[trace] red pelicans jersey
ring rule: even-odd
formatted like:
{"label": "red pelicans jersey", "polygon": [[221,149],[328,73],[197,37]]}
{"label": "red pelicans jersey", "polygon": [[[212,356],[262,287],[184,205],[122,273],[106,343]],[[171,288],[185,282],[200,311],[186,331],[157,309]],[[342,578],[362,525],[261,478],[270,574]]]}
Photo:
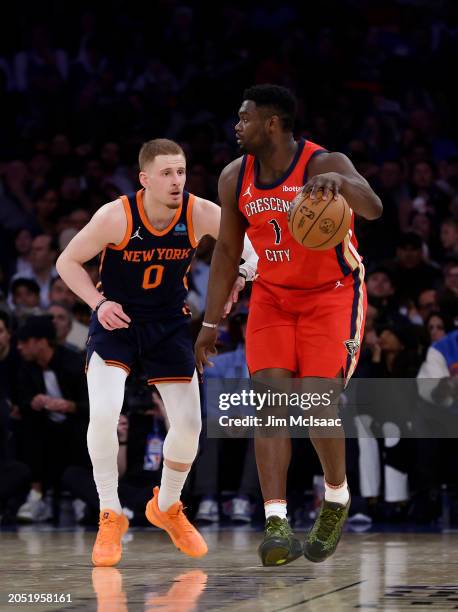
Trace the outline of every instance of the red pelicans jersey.
{"label": "red pelicans jersey", "polygon": [[336,247],[325,251],[314,251],[301,246],[291,235],[288,228],[287,214],[291,202],[307,180],[307,165],[312,156],[322,153],[324,149],[317,144],[301,139],[298,143],[298,147],[295,157],[283,177],[269,185],[258,183],[259,163],[253,155],[244,155],[237,185],[237,196],[239,208],[249,223],[247,233],[259,257],[257,270],[260,281],[285,288],[304,289],[312,289],[333,283],[352,273],[361,263],[353,228],[353,217],[350,230],[342,243]]}

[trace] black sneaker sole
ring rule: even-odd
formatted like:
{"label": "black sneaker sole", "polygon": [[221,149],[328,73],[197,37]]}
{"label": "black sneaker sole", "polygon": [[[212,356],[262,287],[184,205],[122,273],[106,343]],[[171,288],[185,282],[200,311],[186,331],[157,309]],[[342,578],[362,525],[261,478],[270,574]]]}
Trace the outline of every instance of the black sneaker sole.
{"label": "black sneaker sole", "polygon": [[303,553],[305,558],[310,561],[314,563],[319,563],[324,561],[334,554],[335,551],[337,547],[333,550],[329,552],[324,556],[315,556],[309,552],[304,544],[304,551]]}
{"label": "black sneaker sole", "polygon": [[260,544],[258,552],[263,566],[268,567],[283,565],[290,563],[302,556],[303,552],[300,542],[296,539],[292,551],[290,545],[282,539],[272,538]]}

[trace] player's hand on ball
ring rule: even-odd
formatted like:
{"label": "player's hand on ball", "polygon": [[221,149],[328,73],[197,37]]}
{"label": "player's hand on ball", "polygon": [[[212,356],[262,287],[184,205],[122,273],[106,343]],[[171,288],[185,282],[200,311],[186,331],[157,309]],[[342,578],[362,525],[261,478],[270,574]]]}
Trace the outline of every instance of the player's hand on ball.
{"label": "player's hand on ball", "polygon": [[123,328],[128,328],[131,320],[124,312],[122,306],[115,302],[107,300],[108,301],[102,303],[97,312],[98,320],[106,330],[111,330]]}
{"label": "player's hand on ball", "polygon": [[209,356],[218,354],[215,345],[217,337],[217,329],[202,327],[195,344],[195,356],[197,371],[202,374],[205,366],[212,367],[214,364],[209,360]]}
{"label": "player's hand on ball", "polygon": [[224,319],[230,312],[234,304],[237,303],[239,294],[245,287],[246,281],[242,276],[238,276],[232,288],[227,301],[224,307],[223,314]]}
{"label": "player's hand on ball", "polygon": [[311,178],[302,189],[303,195],[309,195],[310,199],[314,200],[320,197],[326,200],[331,192],[332,192],[334,199],[337,199],[343,184],[343,176],[335,172],[329,172],[322,174],[316,175]]}

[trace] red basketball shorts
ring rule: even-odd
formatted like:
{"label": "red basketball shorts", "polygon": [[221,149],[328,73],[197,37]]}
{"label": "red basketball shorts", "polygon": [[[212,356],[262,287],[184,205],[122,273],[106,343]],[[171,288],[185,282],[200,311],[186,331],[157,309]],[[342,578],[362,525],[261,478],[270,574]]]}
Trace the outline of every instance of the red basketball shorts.
{"label": "red basketball shorts", "polygon": [[259,280],[254,282],[249,311],[246,336],[247,363],[251,374],[263,369],[280,368],[292,371],[296,377],[314,377],[333,378],[342,374],[347,381],[353,373],[358,360],[363,333],[367,300],[364,282],[364,268],[361,266],[339,281],[318,289],[308,290],[289,289],[266,284]]}

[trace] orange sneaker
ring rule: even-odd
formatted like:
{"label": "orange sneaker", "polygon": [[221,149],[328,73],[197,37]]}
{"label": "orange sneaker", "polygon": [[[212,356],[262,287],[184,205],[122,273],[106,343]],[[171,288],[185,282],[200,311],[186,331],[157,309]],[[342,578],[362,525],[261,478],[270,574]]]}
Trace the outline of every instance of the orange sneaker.
{"label": "orange sneaker", "polygon": [[127,530],[129,526],[128,520],[124,514],[118,514],[112,510],[106,509],[100,511],[98,534],[93,548],[92,557],[92,561],[95,566],[111,566],[115,565],[121,560],[122,550],[121,538]]}
{"label": "orange sneaker", "polygon": [[203,556],[208,552],[208,548],[202,536],[191,524],[186,517],[183,511],[183,504],[179,501],[174,504],[165,512],[159,511],[158,502],[159,487],[154,487],[153,492],[153,497],[147,504],[145,514],[150,523],[166,531],[172,540],[175,546],[184,553],[192,557],[198,558]]}

